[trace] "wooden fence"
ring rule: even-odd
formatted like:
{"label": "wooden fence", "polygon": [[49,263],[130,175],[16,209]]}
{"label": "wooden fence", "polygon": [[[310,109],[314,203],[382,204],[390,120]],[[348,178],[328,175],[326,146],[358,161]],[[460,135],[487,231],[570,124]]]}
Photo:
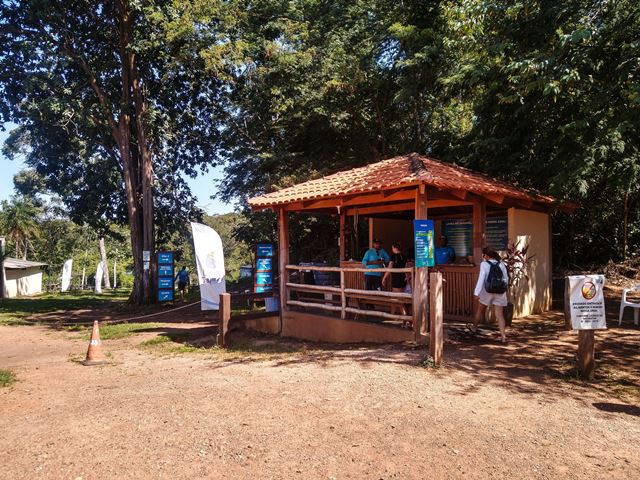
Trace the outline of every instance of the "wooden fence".
{"label": "wooden fence", "polygon": [[[319,309],[339,313],[342,319],[347,318],[347,314],[373,316],[391,320],[412,321],[414,316],[400,313],[393,313],[394,308],[402,312],[402,305],[411,305],[413,301],[413,295],[409,293],[367,290],[357,287],[352,281],[354,272],[370,272],[374,269],[369,269],[354,267],[334,267],[287,265],[286,269],[285,296],[287,306],[312,309]],[[289,275],[293,272],[306,272],[305,271],[333,273],[340,279],[335,285],[317,285],[301,283],[299,274],[298,281],[291,281]],[[393,269],[385,268],[378,268],[375,272],[412,273],[412,268]],[[366,304],[380,305],[390,307],[391,312],[365,309],[361,306]],[[320,294],[324,297],[307,297],[299,294]],[[291,292],[296,292],[299,297],[295,300],[291,298]],[[349,302],[350,298],[356,302]]]}

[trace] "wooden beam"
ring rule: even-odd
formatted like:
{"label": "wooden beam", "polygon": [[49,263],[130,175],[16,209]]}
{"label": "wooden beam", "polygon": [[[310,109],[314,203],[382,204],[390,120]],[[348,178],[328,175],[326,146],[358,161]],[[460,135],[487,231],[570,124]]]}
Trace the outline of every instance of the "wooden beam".
{"label": "wooden beam", "polygon": [[368,205],[374,203],[383,203],[401,200],[410,200],[414,198],[414,194],[415,188],[411,189],[400,189],[384,194],[380,192],[356,194],[342,197],[328,199],[310,200],[295,202],[281,206],[287,211],[297,211],[312,210],[326,208],[334,208],[338,207]]}
{"label": "wooden beam", "polygon": [[473,243],[474,261],[478,266],[482,261],[482,250],[484,246],[485,240],[486,212],[486,206],[484,198],[478,197],[474,198],[473,211]]}
{"label": "wooden beam", "polygon": [[496,204],[501,205],[502,205],[505,199],[504,195],[492,194],[484,194],[483,196],[487,199]]}
{"label": "wooden beam", "polygon": [[339,226],[339,260],[341,261],[346,259],[346,238],[345,234],[346,218],[346,209],[340,209]]}
{"label": "wooden beam", "polygon": [[228,293],[221,293],[219,301],[219,310],[218,333],[216,339],[217,347],[223,348],[227,346],[226,336],[229,329],[229,323],[231,316],[231,295]]}
{"label": "wooden beam", "polygon": [[595,367],[595,345],[594,330],[578,330],[578,352],[577,356],[578,370],[580,377],[584,380],[592,380]]}
{"label": "wooden beam", "polygon": [[[443,276],[441,272],[432,272],[430,275],[430,310],[430,327],[429,331],[430,335],[429,348],[430,355],[433,360],[435,365],[438,366],[442,364],[444,331],[443,326],[444,315],[443,304]],[[463,292],[456,292],[460,296]]]}
{"label": "wooden beam", "polygon": [[287,266],[289,263],[289,217],[288,212],[281,208],[278,212],[278,249],[279,253],[278,257],[279,267],[279,279],[280,301],[280,317],[279,334],[282,330],[282,322],[283,314],[288,308],[287,303],[289,299],[289,292],[286,285],[288,278]]}
{"label": "wooden beam", "polygon": [[448,192],[455,197],[460,199],[463,200],[467,200],[469,192],[465,190],[449,190]]}
{"label": "wooden beam", "polygon": [[[426,339],[421,335],[426,327],[427,318],[428,284],[428,268],[415,268],[414,276],[413,295],[413,318],[414,338],[417,343],[423,343]],[[427,208],[428,202],[426,189],[423,193],[416,189],[415,198],[415,219],[420,220],[427,219]]]}

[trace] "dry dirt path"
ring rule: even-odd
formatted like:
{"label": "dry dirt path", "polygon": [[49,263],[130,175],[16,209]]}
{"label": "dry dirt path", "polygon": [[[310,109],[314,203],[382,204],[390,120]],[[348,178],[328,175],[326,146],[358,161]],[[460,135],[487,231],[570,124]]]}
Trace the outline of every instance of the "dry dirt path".
{"label": "dry dirt path", "polygon": [[[567,382],[499,369],[491,360],[521,356],[517,341],[505,347],[489,344],[448,346],[450,364],[439,371],[416,366],[421,353],[406,349],[369,347],[275,356],[271,359],[243,357],[228,361],[198,356],[160,356],[136,346],[149,334],[104,342],[105,349],[112,352],[115,364],[103,367],[84,367],[70,359],[84,353],[86,342],[67,333],[40,327],[0,327],[0,367],[16,371],[19,381],[10,387],[0,389],[0,478],[105,479],[137,478],[357,479],[496,478],[628,479],[640,477],[640,409],[599,391],[576,388]],[[469,349],[492,351],[481,366],[465,353]]]}

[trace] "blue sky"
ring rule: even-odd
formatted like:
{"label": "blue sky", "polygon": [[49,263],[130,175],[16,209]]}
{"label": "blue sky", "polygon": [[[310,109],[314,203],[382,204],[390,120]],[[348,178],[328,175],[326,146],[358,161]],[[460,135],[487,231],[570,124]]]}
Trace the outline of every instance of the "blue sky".
{"label": "blue sky", "polygon": [[[216,193],[215,180],[221,179],[223,175],[222,167],[217,167],[208,172],[200,175],[195,179],[188,178],[188,182],[192,191],[198,200],[198,205],[210,214],[225,213],[232,211],[233,207],[218,200],[209,198]],[[0,201],[7,199],[13,194],[13,176],[20,170],[25,167],[22,161],[18,160],[10,160],[0,153]],[[2,145],[7,137],[9,131],[15,125],[5,125],[6,131],[0,131],[0,145]]]}

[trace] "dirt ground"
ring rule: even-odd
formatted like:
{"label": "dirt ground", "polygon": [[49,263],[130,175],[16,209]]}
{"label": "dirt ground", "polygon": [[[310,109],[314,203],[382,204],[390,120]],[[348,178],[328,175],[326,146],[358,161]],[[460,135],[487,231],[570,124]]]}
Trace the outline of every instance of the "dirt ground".
{"label": "dirt ground", "polygon": [[[102,341],[112,365],[88,368],[79,364],[87,348],[86,334],[45,326],[0,326],[0,368],[14,370],[19,382],[0,390],[0,477],[4,479],[41,478],[63,479],[146,478],[354,479],[499,478],[625,479],[640,478],[640,330],[629,321],[597,334],[598,375],[592,384],[576,381],[571,370],[577,343],[576,333],[561,331],[562,315],[558,312],[514,322],[508,345],[499,344],[495,331],[474,339],[454,327],[448,329],[445,350],[446,365],[437,370],[419,365],[424,350],[402,346],[325,346],[235,333],[230,352],[204,348],[212,344],[216,328],[201,314],[181,312],[182,324],[172,317],[130,337]],[[48,315],[47,321],[91,318],[91,311]]]}

